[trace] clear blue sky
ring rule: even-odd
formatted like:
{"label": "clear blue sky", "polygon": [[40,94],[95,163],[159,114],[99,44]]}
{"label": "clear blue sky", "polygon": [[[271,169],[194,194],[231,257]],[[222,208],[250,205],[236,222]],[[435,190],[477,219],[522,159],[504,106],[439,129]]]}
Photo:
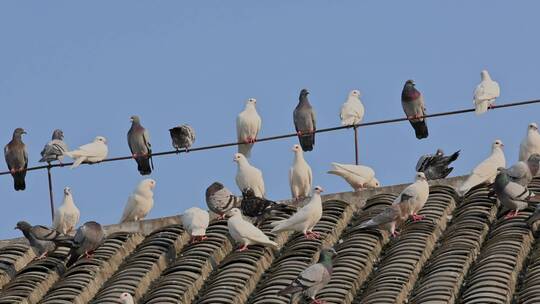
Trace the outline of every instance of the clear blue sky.
{"label": "clear blue sky", "polygon": [[[471,97],[482,69],[487,68],[502,87],[499,103],[539,98],[538,73],[540,69],[537,13],[540,7],[536,1],[395,1],[256,1],[202,1],[190,3],[171,1],[134,2],[126,1],[75,3],[70,1],[30,2],[11,1],[0,3],[0,98],[2,106],[0,141],[3,145],[11,139],[13,128],[24,127],[29,133],[24,139],[28,147],[31,167],[36,165],[41,150],[55,128],[64,129],[66,142],[73,148],[88,142],[98,135],[108,137],[110,157],[129,154],[126,138],[130,115],[140,115],[144,126],[150,131],[155,152],[171,149],[168,128],[181,123],[190,123],[197,132],[196,146],[227,142],[235,139],[235,119],[249,97],[258,98],[257,107],[263,121],[261,137],[293,132],[292,115],[301,88],[308,87],[320,128],[338,125],[340,107],[350,89],[360,89],[366,110],[364,121],[401,117],[400,93],[405,80],[413,78],[424,95],[429,113],[471,107]],[[408,122],[360,129],[361,162],[374,168],[384,186],[411,181],[418,156],[441,147],[449,153],[461,148],[462,156],[456,163],[455,175],[465,174],[489,153],[491,141],[499,137],[505,144],[508,164],[516,161],[520,142],[530,121],[540,121],[540,106],[497,110],[477,118],[474,114],[428,119],[430,138],[419,142]],[[220,181],[235,191],[236,167],[232,160],[236,147],[157,158],[152,176],[157,182],[152,218],[176,214],[193,205],[205,206],[204,191],[211,182]],[[95,220],[104,224],[117,223],[128,195],[142,178],[137,172],[135,161],[120,162],[53,171],[55,199],[60,204],[63,186],[70,186],[82,214],[81,221]],[[20,236],[13,228],[18,220],[25,219],[34,224],[50,224],[46,171],[28,172],[26,192],[14,192],[11,176],[0,177],[2,208],[0,215],[0,238]],[[349,191],[349,186],[339,178],[325,173],[332,161],[350,163],[354,161],[352,130],[317,135],[315,150],[305,156],[313,169],[314,181],[330,192]],[[253,149],[252,163],[263,171],[268,197],[275,199],[290,197],[287,174],[293,156],[290,149],[297,139],[287,140],[259,143]]]}

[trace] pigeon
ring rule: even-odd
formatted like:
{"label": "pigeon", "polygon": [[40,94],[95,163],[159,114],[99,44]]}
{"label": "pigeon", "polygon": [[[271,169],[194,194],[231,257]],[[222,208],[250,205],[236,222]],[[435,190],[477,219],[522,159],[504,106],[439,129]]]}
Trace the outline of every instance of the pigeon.
{"label": "pigeon", "polygon": [[406,218],[411,216],[414,222],[419,221],[424,219],[424,216],[416,214],[421,210],[425,204],[428,198],[429,194],[429,185],[425,176],[423,172],[417,172],[415,176],[415,182],[410,185],[403,190],[396,198],[392,204],[398,206],[401,210],[401,215]]}
{"label": "pigeon", "polygon": [[40,225],[32,226],[28,222],[24,221],[19,221],[16,225],[15,229],[19,229],[23,234],[28,241],[38,260],[46,257],[48,253],[53,251],[57,248],[54,242],[60,235],[59,231]]}
{"label": "pigeon", "polygon": [[494,183],[494,190],[498,199],[505,208],[506,209],[513,210],[504,217],[507,219],[517,216],[519,211],[528,207],[528,203],[535,194],[522,185],[511,181],[506,169],[502,167],[497,168],[498,173]]}
{"label": "pigeon", "polygon": [[401,97],[402,106],[407,118],[411,124],[415,131],[417,139],[422,139],[428,137],[428,129],[425,118],[420,118],[426,115],[423,94],[415,88],[415,84],[413,80],[407,80],[404,86]]}
{"label": "pigeon", "polygon": [[272,222],[271,225],[273,227],[272,232],[291,231],[302,232],[307,239],[316,239],[320,237],[320,233],[312,231],[312,230],[317,223],[321,219],[323,211],[320,193],[324,191],[321,186],[317,186],[312,190],[312,195],[308,203],[298,210],[297,212],[287,219]]}
{"label": "pigeon", "polygon": [[256,244],[264,245],[268,245],[277,250],[277,244],[269,239],[261,230],[256,227],[251,223],[243,219],[241,212],[238,208],[232,208],[228,213],[230,216],[227,223],[229,232],[232,238],[237,242],[243,245],[237,250],[240,252],[247,250],[249,245]]}
{"label": "pigeon", "polygon": [[517,183],[525,187],[532,181],[533,177],[537,175],[539,171],[540,167],[540,154],[535,153],[530,155],[529,159],[526,161],[520,161],[508,169],[507,173],[512,181]]}
{"label": "pigeon", "polygon": [[487,70],[483,70],[481,73],[481,81],[476,88],[474,92],[473,103],[475,106],[475,114],[479,115],[484,113],[495,104],[495,100],[500,96],[500,89],[498,83],[492,80]]}
{"label": "pigeon", "polygon": [[307,89],[302,89],[299,98],[299,102],[294,111],[293,116],[294,125],[303,151],[312,151],[315,143],[316,119],[315,112],[312,107],[307,97],[309,93]]}
{"label": "pigeon", "polygon": [[26,146],[22,140],[22,135],[27,134],[25,130],[21,128],[14,129],[12,140],[4,147],[4,152],[6,163],[11,174],[14,180],[14,190],[19,191],[25,190],[26,186],[25,182],[26,170],[28,166],[28,155]]}
{"label": "pigeon", "polygon": [[64,187],[64,197],[62,205],[55,211],[53,223],[52,228],[65,235],[73,231],[74,231],[80,217],[80,213],[79,209],[75,205],[71,191],[70,187]]}
{"label": "pigeon", "polygon": [[252,189],[257,197],[265,198],[265,187],[262,172],[258,169],[250,165],[248,161],[244,155],[240,153],[236,153],[234,157],[234,161],[237,162],[238,166],[237,172],[235,180],[238,187],[241,192],[248,188]]}
{"label": "pigeon", "polygon": [[288,294],[293,294],[289,303],[293,303],[293,298],[297,294],[301,293],[310,298],[312,304],[320,304],[325,302],[316,299],[318,292],[326,286],[330,280],[333,270],[333,261],[337,254],[333,248],[321,250],[318,263],[312,265],[305,269],[286,287],[282,290],[278,292],[278,296],[284,296]]}
{"label": "pigeon", "polygon": [[463,195],[473,187],[483,183],[491,183],[494,181],[497,174],[497,168],[506,166],[506,163],[504,153],[502,149],[504,145],[501,140],[495,140],[492,145],[492,150],[491,155],[474,168],[472,172],[466,180],[458,189],[458,194]]}
{"label": "pigeon", "polygon": [[348,125],[354,125],[359,124],[362,120],[365,112],[364,107],[360,99],[360,91],[356,90],[352,90],[349,94],[347,99],[341,108],[340,116],[341,122],[343,126]]}
{"label": "pigeon", "polygon": [[130,117],[130,119],[132,124],[127,134],[127,139],[129,147],[133,157],[137,163],[138,167],[138,170],[141,175],[147,175],[151,174],[153,168],[151,156],[152,152],[151,148],[149,132],[141,124],[139,116],[134,115]]}
{"label": "pigeon", "polygon": [[70,257],[67,263],[66,262],[66,267],[70,267],[72,265],[84,254],[86,258],[90,258],[95,250],[102,244],[105,238],[105,233],[101,225],[94,221],[86,222],[76,230],[75,236],[71,239],[70,244]]}
{"label": "pigeon", "polygon": [[95,163],[100,162],[106,158],[108,153],[107,141],[105,137],[101,136],[97,136],[92,143],[86,144],[80,147],[76,150],[63,153],[71,158],[75,160],[71,168],[72,169],[78,167],[82,162]]}
{"label": "pigeon", "polygon": [[375,173],[373,169],[369,167],[360,165],[355,165],[343,164],[332,162],[332,169],[327,172],[329,174],[333,174],[342,177],[355,191],[359,191],[365,188],[373,188],[380,187],[379,181],[375,177]]}
{"label": "pigeon", "polygon": [[170,129],[169,130],[172,142],[172,146],[178,151],[181,149],[185,149],[186,152],[188,152],[195,140],[195,133],[194,129],[190,126],[186,124],[180,125]]}
{"label": "pigeon", "polygon": [[52,140],[46,144],[41,152],[42,157],[38,162],[45,162],[49,163],[53,161],[57,161],[61,162],[64,156],[64,153],[68,151],[67,144],[63,141],[64,137],[63,131],[59,129],[55,129],[52,135]]}
{"label": "pigeon", "polygon": [[195,207],[193,207],[186,210],[181,216],[182,224],[190,235],[192,243],[202,241],[207,239],[206,234],[206,230],[209,224],[209,213],[205,210]]}
{"label": "pigeon", "polygon": [[522,141],[520,145],[519,158],[520,161],[524,161],[528,159],[530,155],[536,153],[540,154],[540,135],[538,131],[538,127],[536,123],[530,123],[528,126],[527,135]]}
{"label": "pigeon", "polygon": [[205,196],[207,205],[210,210],[219,216],[219,219],[223,219],[225,214],[230,210],[238,205],[241,200],[236,196],[222,184],[218,182],[213,182],[206,190],[206,194]]}
{"label": "pigeon", "polygon": [[134,191],[129,197],[124,210],[123,214],[121,218],[120,223],[131,221],[138,221],[144,219],[148,214],[152,208],[154,204],[153,195],[153,190],[156,184],[155,180],[151,179],[143,179],[138,185]]}
{"label": "pigeon", "polygon": [[250,157],[251,151],[253,145],[256,141],[257,136],[261,128],[261,119],[257,112],[256,107],[256,98],[249,98],[246,103],[245,109],[237,116],[236,124],[237,132],[237,139],[240,144],[238,146],[238,152],[243,154],[246,157]]}
{"label": "pigeon", "polygon": [[289,171],[289,181],[292,197],[293,199],[298,200],[302,199],[308,196],[311,190],[312,186],[312,171],[310,167],[304,158],[302,148],[297,144],[295,144],[292,149],[294,153],[294,158],[292,166]]}
{"label": "pigeon", "polygon": [[540,220],[540,204],[537,204],[535,210],[530,216],[527,220],[528,225],[531,226],[537,221]]}
{"label": "pigeon", "polygon": [[119,299],[122,304],[134,304],[134,302],[133,298],[130,293],[125,292],[120,295]]}
{"label": "pigeon", "polygon": [[398,231],[396,229],[399,224],[403,222],[407,219],[408,215],[406,214],[402,214],[401,206],[397,204],[393,204],[383,209],[383,211],[371,219],[362,223],[358,227],[359,229],[373,227],[377,226],[382,227],[390,231],[391,235],[395,238],[398,234]]}
{"label": "pigeon", "polygon": [[255,196],[254,191],[248,188],[243,191],[242,196],[242,200],[240,205],[240,209],[243,215],[249,217],[256,218],[255,225],[258,226],[264,220],[265,216],[276,210],[287,212],[295,209],[285,204],[279,203]]}
{"label": "pigeon", "polygon": [[418,161],[416,167],[416,172],[423,172],[428,180],[442,179],[448,176],[452,172],[453,168],[448,166],[459,157],[460,152],[459,150],[455,152],[449,156],[445,156],[443,150],[438,149],[434,155],[428,154],[421,156]]}

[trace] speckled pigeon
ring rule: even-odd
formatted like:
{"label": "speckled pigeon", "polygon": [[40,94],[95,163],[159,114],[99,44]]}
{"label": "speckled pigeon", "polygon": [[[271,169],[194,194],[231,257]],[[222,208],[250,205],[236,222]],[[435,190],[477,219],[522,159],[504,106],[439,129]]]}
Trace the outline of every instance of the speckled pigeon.
{"label": "speckled pigeon", "polygon": [[427,154],[420,157],[417,163],[416,168],[416,172],[423,172],[428,180],[442,179],[448,176],[452,171],[454,167],[449,167],[450,163],[456,160],[459,156],[460,151],[459,150],[455,152],[449,156],[445,156],[442,149],[437,149],[436,154]]}
{"label": "speckled pigeon", "polygon": [[194,129],[190,126],[186,124],[169,129],[172,142],[172,145],[177,151],[184,148],[186,152],[188,152],[195,140],[195,133]]}
{"label": "speckled pigeon", "polygon": [[25,190],[26,186],[25,182],[26,170],[28,166],[28,155],[26,146],[22,140],[22,135],[27,133],[23,128],[16,128],[13,133],[12,140],[5,146],[4,151],[5,159],[9,170],[14,180],[14,190],[19,191]]}
{"label": "speckled pigeon", "polygon": [[426,115],[423,94],[415,88],[415,84],[413,80],[407,80],[404,86],[401,97],[401,101],[403,109],[408,119],[415,131],[416,137],[419,139],[428,138],[428,129],[425,118],[419,118]]}
{"label": "speckled pigeon", "polygon": [[105,238],[105,233],[101,225],[94,221],[90,221],[83,224],[82,226],[78,228],[76,233],[71,242],[70,258],[66,264],[66,267],[70,267],[72,265],[78,260],[80,256],[84,254],[88,259],[93,253],[103,242]]}
{"label": "speckled pigeon", "polygon": [[64,156],[64,153],[68,151],[68,148],[65,142],[63,141],[64,137],[63,131],[59,129],[53,131],[52,138],[53,139],[46,144],[41,152],[42,157],[38,162],[47,162],[49,163],[56,160],[60,162],[60,164]]}
{"label": "speckled pigeon", "polygon": [[28,222],[24,221],[19,221],[16,225],[15,229],[19,229],[23,234],[28,241],[29,241],[30,245],[36,256],[36,259],[41,259],[46,257],[48,253],[54,251],[56,247],[54,241],[60,236],[59,232],[53,229],[40,225],[31,226]]}
{"label": "speckled pigeon", "polygon": [[316,119],[315,111],[313,109],[308,99],[308,95],[309,93],[307,89],[302,89],[299,98],[299,102],[294,111],[293,115],[293,119],[296,131],[298,135],[299,141],[303,151],[312,151],[315,143]]}
{"label": "speckled pigeon", "polygon": [[238,205],[241,200],[232,193],[232,192],[219,182],[214,182],[207,188],[205,196],[207,205],[210,210],[218,215],[220,219],[223,219],[225,214],[231,209]]}
{"label": "speckled pigeon", "polygon": [[134,115],[130,118],[132,123],[130,128],[127,134],[127,139],[129,147],[133,157],[138,165],[138,170],[141,175],[147,175],[151,174],[153,167],[151,155],[152,151],[150,142],[150,138],[148,130],[143,127],[138,116]]}

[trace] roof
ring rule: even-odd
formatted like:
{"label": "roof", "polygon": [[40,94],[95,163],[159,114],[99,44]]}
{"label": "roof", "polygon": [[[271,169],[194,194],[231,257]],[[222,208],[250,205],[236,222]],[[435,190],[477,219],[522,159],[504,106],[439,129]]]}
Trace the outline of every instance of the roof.
{"label": "roof", "polygon": [[[138,303],[290,303],[288,298],[277,296],[277,291],[287,285],[304,269],[317,260],[321,247],[334,246],[338,253],[330,283],[319,294],[319,298],[331,303],[540,303],[540,243],[533,230],[524,223],[533,208],[525,210],[518,217],[507,220],[502,217],[496,200],[488,196],[488,186],[475,187],[463,198],[459,198],[453,188],[462,178],[436,181],[431,187],[428,201],[419,214],[427,216],[424,221],[404,223],[399,237],[391,238],[388,233],[377,229],[357,229],[357,225],[388,206],[405,185],[386,187],[358,192],[341,193],[324,196],[323,217],[314,229],[323,236],[318,240],[307,240],[302,235],[287,233],[271,234],[269,223],[287,216],[278,212],[260,226],[280,245],[277,252],[256,245],[244,252],[237,252],[227,233],[226,220],[213,220],[207,231],[208,240],[191,245],[178,216],[107,227],[109,236],[91,259],[82,259],[67,270],[64,265],[68,249],[60,247],[45,260],[33,261],[34,254],[23,241],[17,240],[2,243],[0,250],[0,303],[116,303],[120,293],[126,291],[132,294]],[[529,187],[540,192],[540,178],[536,178]]]}

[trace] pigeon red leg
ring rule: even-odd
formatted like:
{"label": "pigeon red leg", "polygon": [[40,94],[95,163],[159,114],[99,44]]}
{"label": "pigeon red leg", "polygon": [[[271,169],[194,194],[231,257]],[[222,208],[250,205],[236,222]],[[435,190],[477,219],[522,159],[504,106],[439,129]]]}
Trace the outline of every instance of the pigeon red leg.
{"label": "pigeon red leg", "polygon": [[89,259],[93,257],[94,253],[94,251],[85,251],[85,252],[84,254],[87,259]]}
{"label": "pigeon red leg", "polygon": [[40,260],[46,258],[48,256],[48,252],[45,252],[39,256],[34,258],[34,260]]}
{"label": "pigeon red leg", "polygon": [[423,220],[426,217],[422,215],[412,214],[413,221],[415,222]]}
{"label": "pigeon red leg", "polygon": [[312,304],[323,304],[328,303],[322,300],[317,299],[313,299],[311,303]]}
{"label": "pigeon red leg", "polygon": [[396,230],[392,232],[391,235],[394,239],[395,238],[399,236],[400,232]]}
{"label": "pigeon red leg", "polygon": [[247,250],[248,248],[249,247],[245,244],[236,251],[238,252],[242,252]]}
{"label": "pigeon red leg", "polygon": [[510,211],[505,217],[505,219],[508,219],[516,217],[518,214],[518,210],[514,210],[516,211]]}

